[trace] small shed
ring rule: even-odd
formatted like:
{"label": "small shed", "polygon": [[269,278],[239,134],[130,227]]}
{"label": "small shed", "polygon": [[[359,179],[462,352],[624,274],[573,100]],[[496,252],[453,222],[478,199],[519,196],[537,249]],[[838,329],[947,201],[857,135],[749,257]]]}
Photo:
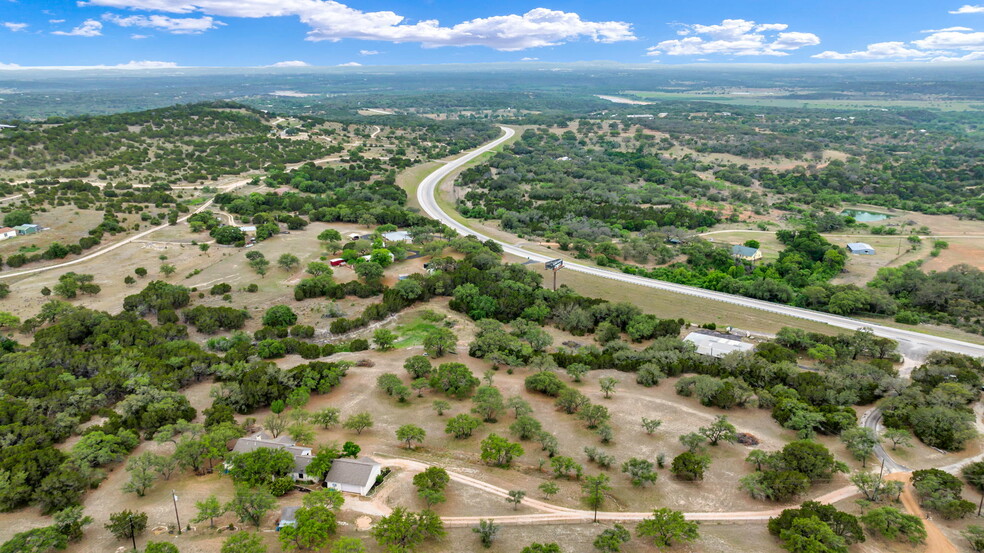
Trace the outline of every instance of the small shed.
{"label": "small shed", "polygon": [[848,251],[853,254],[860,255],[875,255],[875,249],[867,243],[848,243],[847,246]]}
{"label": "small shed", "polygon": [[247,225],[249,226],[242,226],[238,227],[240,231],[246,233],[250,233],[250,232],[254,233],[257,231],[257,227],[252,225]]}
{"label": "small shed", "polygon": [[731,253],[733,257],[750,261],[756,261],[762,259],[762,254],[759,249],[741,245],[736,245],[731,247]]}
{"label": "small shed", "polygon": [[24,235],[35,234],[40,232],[41,228],[38,224],[23,224],[13,227],[18,235]]}
{"label": "small shed", "polygon": [[358,240],[362,238],[361,234],[357,232],[352,232],[345,235],[348,240],[353,241],[354,241]]}
{"label": "small shed", "polygon": [[344,265],[346,261],[342,258],[334,258],[329,261],[331,267],[338,267]]}
{"label": "small shed", "polygon": [[295,506],[287,506],[282,509],[276,528],[278,531],[287,526],[292,526],[296,525],[296,514],[299,507]]}
{"label": "small shed", "polygon": [[332,467],[325,476],[325,486],[342,492],[357,493],[363,496],[367,496],[381,471],[381,465],[373,459],[366,457],[355,459],[337,459],[332,463]]}
{"label": "small shed", "polygon": [[16,237],[18,233],[14,228],[8,227],[2,227],[0,230],[0,240],[5,240],[11,238]]}

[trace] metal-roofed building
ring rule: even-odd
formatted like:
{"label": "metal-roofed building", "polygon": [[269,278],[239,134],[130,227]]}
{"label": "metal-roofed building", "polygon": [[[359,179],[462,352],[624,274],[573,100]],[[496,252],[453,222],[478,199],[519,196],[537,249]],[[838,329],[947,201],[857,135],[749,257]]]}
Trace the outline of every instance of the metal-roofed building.
{"label": "metal-roofed building", "polygon": [[847,246],[848,251],[853,254],[862,255],[875,255],[875,249],[867,243],[848,243]]}
{"label": "metal-roofed building", "polygon": [[332,463],[332,467],[325,476],[325,486],[342,492],[357,493],[363,496],[367,495],[381,472],[381,465],[373,459],[366,457],[355,459],[337,459]]}
{"label": "metal-roofed building", "polygon": [[232,451],[236,453],[249,453],[263,448],[274,449],[281,449],[290,452],[294,459],[294,466],[290,476],[296,481],[311,480],[317,479],[307,475],[306,470],[313,459],[312,449],[308,447],[295,445],[288,436],[281,436],[273,438],[261,432],[253,436],[238,439],[233,447]]}
{"label": "metal-roofed building", "polygon": [[720,335],[692,332],[685,337],[684,340],[695,344],[697,353],[713,357],[719,358],[736,351],[742,352],[754,349],[755,345],[743,342],[737,338],[731,338]]}

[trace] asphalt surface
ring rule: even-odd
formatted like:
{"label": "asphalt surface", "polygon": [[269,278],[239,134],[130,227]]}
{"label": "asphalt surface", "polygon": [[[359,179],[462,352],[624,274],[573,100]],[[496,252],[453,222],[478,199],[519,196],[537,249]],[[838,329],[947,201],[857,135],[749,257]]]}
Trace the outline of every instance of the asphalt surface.
{"label": "asphalt surface", "polygon": [[[584,265],[565,260],[564,269],[627,283],[705,299],[709,299],[825,324],[851,331],[869,328],[875,335],[898,341],[900,351],[909,358],[922,359],[934,350],[945,350],[977,357],[984,357],[984,346],[960,340],[934,336],[831,314],[673,283],[611,271],[600,267]],[[473,235],[484,241],[490,238],[458,222],[438,205],[435,196],[438,186],[445,177],[479,156],[495,148],[513,136],[516,131],[507,127],[501,127],[504,132],[503,136],[445,164],[423,179],[417,191],[417,198],[423,210],[430,216],[453,228],[463,235]],[[506,253],[536,262],[546,262],[552,258],[542,254],[527,250],[522,247],[495,240]]]}

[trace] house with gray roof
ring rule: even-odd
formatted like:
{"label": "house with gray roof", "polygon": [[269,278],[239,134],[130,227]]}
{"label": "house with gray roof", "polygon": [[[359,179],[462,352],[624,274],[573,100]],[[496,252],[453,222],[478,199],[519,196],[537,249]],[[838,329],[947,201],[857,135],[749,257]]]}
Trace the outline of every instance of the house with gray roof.
{"label": "house with gray roof", "polygon": [[332,467],[325,476],[325,486],[342,492],[357,493],[363,496],[367,496],[381,471],[381,465],[373,459],[366,457],[361,457],[357,459],[337,459],[332,463]]}
{"label": "house with gray roof", "polygon": [[284,435],[274,438],[261,431],[255,435],[238,439],[231,450],[236,453],[248,453],[263,448],[282,449],[292,454],[294,459],[294,466],[290,476],[296,481],[317,480],[317,478],[307,475],[306,470],[313,459],[313,453],[310,447],[296,445],[289,437]]}
{"label": "house with gray roof", "polygon": [[731,247],[731,253],[733,257],[750,261],[756,261],[762,259],[763,255],[759,249],[741,245],[735,245]]}

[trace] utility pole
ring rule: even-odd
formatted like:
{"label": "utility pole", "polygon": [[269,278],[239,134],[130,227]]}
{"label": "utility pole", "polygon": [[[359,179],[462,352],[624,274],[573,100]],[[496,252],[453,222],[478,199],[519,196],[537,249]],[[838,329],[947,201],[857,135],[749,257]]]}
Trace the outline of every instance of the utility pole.
{"label": "utility pole", "polygon": [[135,532],[133,522],[133,515],[131,512],[128,516],[128,520],[133,548],[134,551],[137,551],[137,548],[135,540]]}
{"label": "utility pole", "polygon": [[181,525],[178,513],[177,504],[177,497],[175,492],[172,488],[172,497],[174,506],[175,514],[177,525],[177,531],[178,535],[182,535]]}

